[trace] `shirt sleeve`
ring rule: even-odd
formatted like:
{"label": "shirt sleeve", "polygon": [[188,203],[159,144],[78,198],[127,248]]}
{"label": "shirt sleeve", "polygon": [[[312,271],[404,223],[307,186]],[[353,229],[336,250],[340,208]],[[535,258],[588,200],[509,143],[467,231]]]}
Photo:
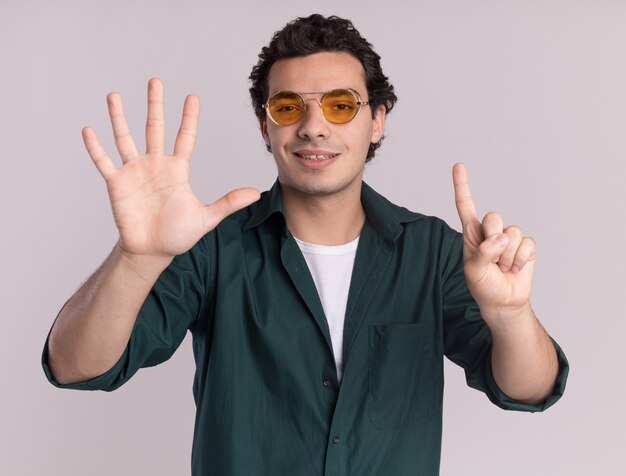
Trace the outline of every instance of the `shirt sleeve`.
{"label": "shirt sleeve", "polygon": [[187,330],[198,321],[210,297],[207,291],[213,278],[212,240],[205,237],[187,252],[176,257],[167,269],[163,271],[144,302],[134,325],[130,339],[121,357],[113,367],[102,375],[86,381],[62,385],[55,380],[48,363],[48,353],[49,333],[42,354],[42,364],[45,375],[51,383],[59,388],[112,391],[124,384],[141,368],[157,365],[169,359],[185,337]]}
{"label": "shirt sleeve", "polygon": [[558,357],[559,369],[553,393],[541,403],[532,405],[517,401],[504,394],[498,387],[494,379],[491,367],[492,338],[489,330],[481,316],[478,306],[469,292],[463,269],[463,235],[447,227],[444,236],[442,250],[442,272],[444,335],[444,353],[452,361],[464,369],[468,385],[485,393],[494,404],[503,409],[532,412],[543,411],[558,401],[563,394],[565,388],[569,367],[566,357],[559,345],[552,339]]}

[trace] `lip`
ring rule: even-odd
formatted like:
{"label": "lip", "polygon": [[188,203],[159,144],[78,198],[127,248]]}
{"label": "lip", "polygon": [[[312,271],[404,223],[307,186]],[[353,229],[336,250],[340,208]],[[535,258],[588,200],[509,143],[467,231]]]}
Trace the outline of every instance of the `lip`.
{"label": "lip", "polygon": [[295,154],[304,155],[338,155],[338,153],[336,152],[331,151],[322,149],[301,149],[293,151]]}
{"label": "lip", "polygon": [[[301,166],[308,169],[320,169],[328,166],[335,162],[340,157],[339,153],[321,149],[301,149],[293,152],[293,155]],[[331,156],[327,158],[306,159],[302,156]]]}

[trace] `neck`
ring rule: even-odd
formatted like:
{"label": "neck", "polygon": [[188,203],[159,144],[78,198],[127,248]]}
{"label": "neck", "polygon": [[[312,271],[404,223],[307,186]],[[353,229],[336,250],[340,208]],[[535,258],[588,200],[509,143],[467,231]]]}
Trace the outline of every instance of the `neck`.
{"label": "neck", "polygon": [[361,203],[361,182],[358,182],[358,186],[327,196],[318,196],[302,193],[281,184],[281,193],[288,227],[292,234],[299,239],[306,242],[330,246],[345,244],[357,238],[360,234],[365,221],[365,212]]}

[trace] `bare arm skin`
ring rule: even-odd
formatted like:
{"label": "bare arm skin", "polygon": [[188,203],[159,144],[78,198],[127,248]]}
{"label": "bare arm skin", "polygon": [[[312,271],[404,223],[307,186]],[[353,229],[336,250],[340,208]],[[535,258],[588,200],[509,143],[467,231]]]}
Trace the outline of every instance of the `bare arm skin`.
{"label": "bare arm skin", "polygon": [[141,306],[158,277],[176,255],[184,253],[228,215],[259,199],[259,191],[250,188],[233,190],[211,205],[205,205],[194,195],[189,183],[189,164],[196,140],[200,100],[194,95],[187,96],[183,109],[183,116],[172,155],[165,155],[164,95],[162,81],[153,78],[148,85],[148,112],[146,128],[146,152],[139,155],[127,125],[120,96],[116,93],[109,94],[107,100],[116,146],[123,164],[118,169],[105,152],[92,128],[83,128],[83,137],[87,151],[106,183],[113,214],[119,233],[119,240],[105,262],[72,297],[59,314],[51,332],[49,346],[49,364],[56,380],[62,384],[77,382],[98,376],[112,367],[122,354]]}
{"label": "bare arm skin", "polygon": [[123,254],[118,243],[101,266],[70,299],[60,313],[52,329],[49,344],[49,364],[57,382],[64,384],[87,380],[105,372],[115,364],[126,347],[137,315],[150,290],[161,273],[171,260],[164,258],[134,259]]}
{"label": "bare arm skin", "polygon": [[496,213],[487,213],[482,222],[478,219],[469,187],[466,169],[463,164],[456,164],[453,169],[453,178],[457,210],[463,226],[464,250],[464,270],[469,289],[480,308],[482,316],[490,330],[493,339],[492,368],[495,380],[501,390],[511,398],[530,404],[537,404],[549,396],[553,389],[558,371],[558,363],[555,349],[548,335],[534,314],[529,302],[535,261],[536,244],[532,238],[523,236],[521,229],[515,225],[504,228],[502,218]]}

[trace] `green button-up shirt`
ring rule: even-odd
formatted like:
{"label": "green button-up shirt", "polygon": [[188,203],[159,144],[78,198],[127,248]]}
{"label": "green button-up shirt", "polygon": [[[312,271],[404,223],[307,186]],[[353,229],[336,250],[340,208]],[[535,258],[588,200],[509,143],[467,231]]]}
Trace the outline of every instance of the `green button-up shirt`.
{"label": "green button-up shirt", "polygon": [[[278,476],[437,475],[439,470],[441,440],[444,355],[465,369],[468,385],[483,391],[496,405],[509,410],[540,411],[554,403],[564,391],[568,363],[558,346],[560,371],[555,393],[539,406],[525,405],[507,398],[496,386],[490,368],[491,336],[466,285],[463,269],[462,236],[439,219],[415,213],[394,205],[363,183],[362,201],[367,217],[358,246],[350,287],[345,319],[343,346],[344,375],[339,386],[328,326],[316,288],[299,247],[286,226],[278,183],[256,203],[230,216],[163,272],[142,307],[125,353],[110,371],[87,382],[63,386],[68,388],[113,390],[127,381],[140,368],[159,364],[171,356],[189,330],[192,334],[196,368],[193,390],[197,411],[192,457],[193,475]],[[43,355],[44,370],[51,382],[57,386],[47,365],[47,345]]]}

